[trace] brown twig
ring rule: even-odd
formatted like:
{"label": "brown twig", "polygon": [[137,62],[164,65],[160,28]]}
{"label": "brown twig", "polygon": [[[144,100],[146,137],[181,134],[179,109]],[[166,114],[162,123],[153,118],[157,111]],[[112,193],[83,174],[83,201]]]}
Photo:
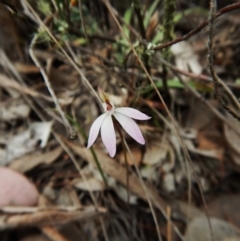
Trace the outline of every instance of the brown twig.
{"label": "brown twig", "polygon": [[[175,39],[167,43],[157,45],[152,49],[155,50],[160,50],[164,48],[168,47],[180,42],[188,39],[194,35],[199,32],[205,27],[209,24],[209,20],[207,20],[201,24],[197,27],[188,33],[181,37]],[[240,8],[240,3],[236,3],[229,6],[225,7],[221,9],[216,13],[214,18],[217,18],[226,13],[230,11],[232,11],[236,9]]]}
{"label": "brown twig", "polygon": [[[240,121],[240,116],[234,112],[231,108],[229,108],[222,98],[222,96],[219,90],[219,81],[218,77],[215,72],[213,65],[213,45],[214,25],[214,21],[216,17],[216,2],[215,0],[211,0],[210,5],[210,10],[208,23],[209,25],[208,45],[208,60],[209,70],[214,83],[214,89],[216,98],[219,100],[223,108],[227,111],[235,118],[239,121]],[[240,4],[238,4],[239,5],[240,7]],[[232,9],[234,8],[229,8]]]}
{"label": "brown twig", "polygon": [[70,211],[54,210],[46,210],[29,213],[13,214],[14,213],[8,214],[4,213],[1,221],[0,222],[0,226],[1,230],[12,229],[12,228],[21,227],[37,226],[39,227],[49,225],[62,225],[70,222],[77,221],[86,221],[90,219],[94,219],[99,217],[103,215],[107,211],[103,208],[99,208],[96,210],[95,206],[91,206],[83,209]]}

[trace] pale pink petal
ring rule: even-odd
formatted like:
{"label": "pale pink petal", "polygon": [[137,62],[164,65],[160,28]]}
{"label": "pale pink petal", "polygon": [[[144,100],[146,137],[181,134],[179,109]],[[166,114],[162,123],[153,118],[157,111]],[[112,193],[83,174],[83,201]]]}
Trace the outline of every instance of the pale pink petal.
{"label": "pale pink petal", "polygon": [[139,143],[141,144],[145,144],[145,141],[140,130],[138,126],[135,122],[134,120],[133,120],[129,117],[123,114],[115,112],[114,115],[114,116],[121,125],[126,132],[134,139]]}
{"label": "pale pink petal", "polygon": [[97,137],[101,126],[103,122],[103,121],[107,115],[107,113],[105,113],[103,114],[96,119],[93,123],[90,129],[90,131],[89,135],[87,148],[90,148],[91,146],[95,141]]}
{"label": "pale pink petal", "polygon": [[110,156],[113,157],[116,153],[116,137],[113,123],[112,118],[112,116],[108,114],[104,120],[101,127],[101,134],[102,140]]}
{"label": "pale pink petal", "polygon": [[143,113],[133,108],[125,107],[120,107],[122,108],[117,108],[116,107],[115,112],[123,114],[134,119],[141,120],[147,120],[151,118],[152,117],[150,117]]}

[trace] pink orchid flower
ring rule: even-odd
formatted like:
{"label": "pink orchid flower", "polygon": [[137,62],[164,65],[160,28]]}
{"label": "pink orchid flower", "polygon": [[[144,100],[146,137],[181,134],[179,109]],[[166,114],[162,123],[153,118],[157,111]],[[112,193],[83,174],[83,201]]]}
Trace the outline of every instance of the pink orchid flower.
{"label": "pink orchid flower", "polygon": [[90,148],[95,141],[98,135],[100,128],[101,130],[101,137],[104,144],[110,156],[114,157],[116,153],[116,136],[112,116],[117,120],[125,131],[134,139],[139,143],[143,145],[146,144],[140,129],[136,123],[133,119],[142,120],[147,120],[151,118],[143,113],[133,108],[126,107],[116,108],[113,104],[109,99],[106,93],[99,87],[98,89],[100,98],[103,102],[102,104],[105,112],[94,121],[92,125],[90,130],[87,148]]}

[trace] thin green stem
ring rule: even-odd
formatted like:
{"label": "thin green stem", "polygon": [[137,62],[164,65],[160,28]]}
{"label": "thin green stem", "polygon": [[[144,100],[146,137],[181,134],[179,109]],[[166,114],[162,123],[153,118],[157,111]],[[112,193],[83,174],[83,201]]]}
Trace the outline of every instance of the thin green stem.
{"label": "thin green stem", "polygon": [[[94,147],[90,147],[90,150],[95,162],[98,169],[106,186],[108,186],[107,180],[106,177],[105,177],[99,161],[97,157],[96,153],[93,148]],[[81,125],[78,124],[78,122],[68,115],[66,115],[67,119],[75,126],[76,126],[79,132],[83,137],[86,142],[87,142],[88,138],[86,134],[81,126]]]}

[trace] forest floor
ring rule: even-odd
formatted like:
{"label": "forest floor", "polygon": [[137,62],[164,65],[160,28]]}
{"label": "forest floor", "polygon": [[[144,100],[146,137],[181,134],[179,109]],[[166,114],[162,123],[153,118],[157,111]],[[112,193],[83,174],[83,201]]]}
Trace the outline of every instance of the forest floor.
{"label": "forest floor", "polygon": [[[216,12],[209,1],[161,0],[128,1],[86,0],[18,0],[4,1],[0,0],[0,241],[76,241],[80,240],[133,241],[157,240],[176,241],[180,240],[193,241],[240,241],[240,130],[239,126],[240,114],[240,1],[218,1]],[[103,101],[107,109],[105,120],[90,130],[92,124],[104,111]],[[125,114],[116,114],[120,107],[134,108],[143,113],[145,117],[134,109],[121,109]],[[136,119],[139,129],[127,115]]]}

